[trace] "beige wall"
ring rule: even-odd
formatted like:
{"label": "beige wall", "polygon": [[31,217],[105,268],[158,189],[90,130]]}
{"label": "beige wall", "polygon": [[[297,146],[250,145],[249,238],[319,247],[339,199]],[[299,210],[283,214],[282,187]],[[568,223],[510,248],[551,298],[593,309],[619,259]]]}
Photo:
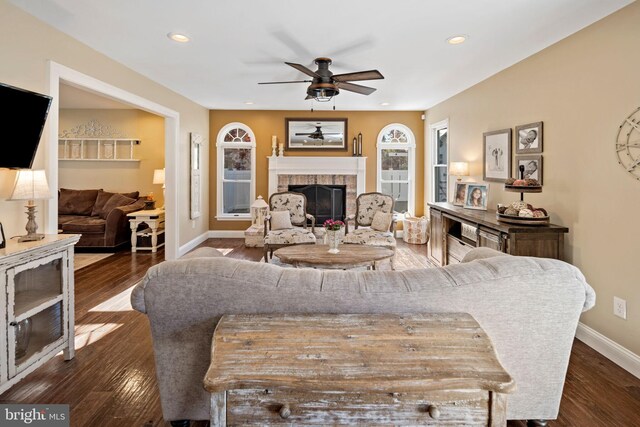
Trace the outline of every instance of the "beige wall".
{"label": "beige wall", "polygon": [[102,110],[88,109],[61,109],[59,119],[60,131],[69,130],[79,125],[83,125],[93,119],[104,125],[109,125],[123,137],[142,140],[140,145],[134,146],[134,157],[140,162],[103,162],[89,161],[85,162],[71,161],[59,161],[59,187],[78,189],[99,188],[113,192],[123,192],[140,191],[140,195],[146,195],[153,191],[158,207],[164,204],[162,186],[152,184],[154,170],[164,168],[164,153],[165,149],[164,126],[164,118],[144,111],[132,109],[121,110],[111,109]]}
{"label": "beige wall", "polygon": [[[211,145],[210,156],[211,180],[209,188],[210,212],[210,229],[215,230],[245,230],[250,223],[235,221],[219,221],[215,220],[217,187],[215,183],[216,175],[217,156],[215,145],[218,132],[225,125],[232,122],[240,122],[249,126],[254,132],[257,142],[256,163],[256,195],[268,196],[268,162],[267,157],[271,155],[271,136],[276,135],[279,142],[285,142],[285,118],[289,117],[348,118],[349,149],[353,138],[359,133],[363,133],[363,156],[367,156],[366,175],[366,191],[376,191],[376,139],[382,128],[391,123],[401,123],[409,127],[414,133],[416,140],[416,185],[415,202],[418,215],[422,215],[423,199],[423,178],[424,138],[422,112],[323,111],[269,111],[211,110],[210,115],[210,137]],[[306,156],[351,156],[351,151],[321,151],[285,152],[285,155]]]}
{"label": "beige wall", "polygon": [[[178,201],[179,244],[183,245],[208,230],[208,188],[204,188],[203,201],[204,211],[202,217],[193,222],[189,220],[189,132],[196,132],[207,136],[209,132],[209,115],[208,110],[156,83],[40,21],[4,0],[0,0],[0,82],[43,93],[47,91],[47,61],[51,60],[135,94],[176,111],[180,114],[178,161],[180,166],[177,185]],[[4,224],[6,234],[11,236],[22,233],[26,220],[21,202],[4,201],[10,194],[15,176],[14,171],[0,170],[0,222]],[[48,143],[45,135],[42,141],[34,167],[43,167],[44,163],[42,146]],[[204,166],[203,175],[205,186],[208,182],[208,165]],[[43,218],[39,212],[38,223],[43,224]],[[205,156],[208,149],[208,142],[205,146]]]}
{"label": "beige wall", "polygon": [[[581,318],[584,323],[636,353],[640,355],[640,281],[638,273],[640,250],[640,229],[637,222],[640,209],[640,184],[618,165],[614,147],[617,130],[622,122],[640,104],[640,3],[636,2],[627,7],[429,110],[427,120],[431,123],[450,118],[450,161],[471,160],[477,181],[482,177],[482,133],[537,121],[544,121],[543,193],[526,195],[525,201],[549,209],[553,222],[570,228],[565,249],[566,259],[580,268],[597,293],[598,305]],[[517,200],[518,194],[504,192],[501,185],[491,184],[489,206]],[[629,318],[625,321],[612,315],[612,300],[615,295],[627,300]]]}

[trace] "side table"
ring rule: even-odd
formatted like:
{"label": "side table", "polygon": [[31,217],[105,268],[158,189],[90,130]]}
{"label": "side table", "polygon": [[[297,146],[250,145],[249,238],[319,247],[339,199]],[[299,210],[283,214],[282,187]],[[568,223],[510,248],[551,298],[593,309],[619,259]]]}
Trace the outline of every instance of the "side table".
{"label": "side table", "polygon": [[257,315],[224,315],[217,326],[213,338],[211,363],[204,379],[205,389],[211,393],[211,426],[242,425],[469,425],[502,426],[506,425],[506,394],[515,389],[514,382],[498,361],[490,339],[471,315],[464,313],[394,315],[390,314],[305,315],[287,314]]}
{"label": "side table", "polygon": [[[164,234],[165,213],[164,209],[156,209],[152,210],[141,210],[127,214],[130,223],[131,233],[131,249],[134,254],[138,250],[149,250],[153,253],[157,252],[157,248],[164,246],[164,242],[158,244],[158,237]],[[149,233],[151,234],[151,242],[150,246],[144,246],[138,247],[138,238]],[[141,223],[145,223],[149,227],[150,231],[148,230],[136,231]]]}

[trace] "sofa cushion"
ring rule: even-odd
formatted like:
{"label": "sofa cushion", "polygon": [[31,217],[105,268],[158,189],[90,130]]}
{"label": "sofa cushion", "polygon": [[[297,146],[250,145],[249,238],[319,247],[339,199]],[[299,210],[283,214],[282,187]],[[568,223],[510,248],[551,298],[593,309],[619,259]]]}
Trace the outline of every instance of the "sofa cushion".
{"label": "sofa cushion", "polygon": [[300,244],[315,243],[316,239],[310,229],[306,229],[299,227],[294,227],[296,228],[277,230],[273,230],[268,233],[264,240],[265,244],[278,245],[285,245]]}
{"label": "sofa cushion", "polygon": [[88,216],[91,215],[93,207],[96,201],[99,190],[77,190],[61,188],[59,192],[58,209],[58,214],[69,215],[84,215]]}
{"label": "sofa cushion", "polygon": [[104,219],[93,217],[85,217],[87,216],[75,219],[62,224],[61,225],[63,232],[67,233],[104,234],[106,226],[106,222]]}
{"label": "sofa cushion", "polygon": [[91,215],[100,217],[104,215],[104,207],[111,197],[116,194],[120,194],[126,197],[133,199],[138,199],[139,195],[139,191],[128,193],[116,193],[99,190],[95,204],[92,211]]}
{"label": "sofa cushion", "polygon": [[86,218],[86,216],[84,215],[58,215],[58,228],[60,229],[62,224],[68,223],[76,220],[80,220]]}
{"label": "sofa cushion", "polygon": [[359,228],[350,232],[343,238],[343,243],[348,244],[359,244],[373,246],[380,246],[390,248],[396,248],[396,240],[391,232],[382,232],[367,228]]}
{"label": "sofa cushion", "polygon": [[110,212],[117,207],[130,205],[136,202],[136,200],[125,196],[121,194],[113,194],[104,205],[100,213],[99,218],[106,219]]}

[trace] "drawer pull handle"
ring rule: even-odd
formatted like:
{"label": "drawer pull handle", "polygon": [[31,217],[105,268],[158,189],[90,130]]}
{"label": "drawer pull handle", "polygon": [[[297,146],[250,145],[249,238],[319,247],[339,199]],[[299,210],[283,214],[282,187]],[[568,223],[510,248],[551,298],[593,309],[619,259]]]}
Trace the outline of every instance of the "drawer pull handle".
{"label": "drawer pull handle", "polygon": [[289,404],[283,404],[279,411],[279,414],[282,419],[286,419],[290,417],[291,413],[291,410]]}
{"label": "drawer pull handle", "polygon": [[431,418],[436,419],[438,419],[440,416],[440,411],[438,407],[434,405],[429,405],[427,409],[429,414]]}

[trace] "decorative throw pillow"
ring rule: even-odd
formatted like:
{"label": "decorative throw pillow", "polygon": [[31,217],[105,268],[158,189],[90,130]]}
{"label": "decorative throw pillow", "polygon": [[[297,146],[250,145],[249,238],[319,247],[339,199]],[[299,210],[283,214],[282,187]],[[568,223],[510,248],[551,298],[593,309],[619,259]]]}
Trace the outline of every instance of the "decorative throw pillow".
{"label": "decorative throw pillow", "polygon": [[58,209],[58,213],[62,215],[91,215],[99,190],[77,190],[61,188],[59,192]]}
{"label": "decorative throw pillow", "polygon": [[389,231],[390,226],[392,222],[393,216],[391,212],[387,213],[380,211],[376,211],[374,215],[373,220],[371,226],[372,229],[378,231],[385,232]]}
{"label": "decorative throw pillow", "polygon": [[125,206],[129,205],[136,202],[136,200],[125,196],[120,194],[114,194],[104,205],[99,217],[106,220],[109,213],[114,209],[118,207]]}
{"label": "decorative throw pillow", "polygon": [[[93,216],[102,216],[105,205],[108,201],[115,193],[99,190],[96,201],[91,214]],[[132,199],[137,200],[139,196],[139,191],[128,193],[118,193],[124,196]]]}
{"label": "decorative throw pillow", "polygon": [[274,211],[270,213],[271,217],[271,230],[289,229],[293,228],[290,217],[289,211]]}

